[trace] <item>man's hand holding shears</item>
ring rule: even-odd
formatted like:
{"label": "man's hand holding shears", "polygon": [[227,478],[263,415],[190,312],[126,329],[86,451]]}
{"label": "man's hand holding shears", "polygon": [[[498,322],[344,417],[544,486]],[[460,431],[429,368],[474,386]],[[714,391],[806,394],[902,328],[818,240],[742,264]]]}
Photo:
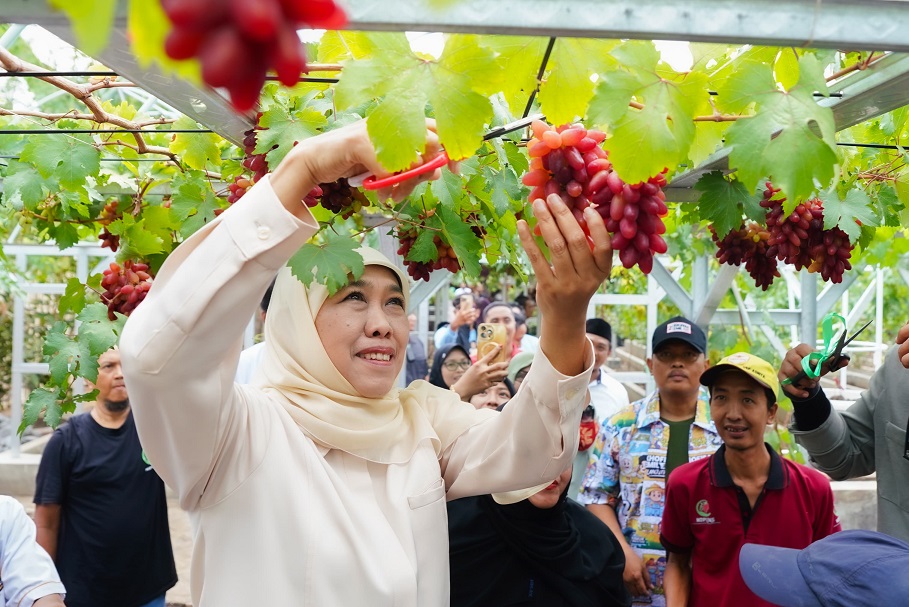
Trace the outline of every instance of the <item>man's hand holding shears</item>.
{"label": "man's hand holding shears", "polygon": [[[870,320],[847,339],[847,328],[843,316],[834,313],[826,315],[822,322],[823,350],[817,351],[807,344],[803,343],[788,351],[784,358],[778,375],[784,391],[791,397],[800,398],[807,398],[812,390],[817,386],[821,377],[828,373],[845,367],[849,361],[849,354],[843,354],[843,349],[849,344],[870,325]],[[841,330],[835,333],[834,326],[837,322],[841,326]]]}

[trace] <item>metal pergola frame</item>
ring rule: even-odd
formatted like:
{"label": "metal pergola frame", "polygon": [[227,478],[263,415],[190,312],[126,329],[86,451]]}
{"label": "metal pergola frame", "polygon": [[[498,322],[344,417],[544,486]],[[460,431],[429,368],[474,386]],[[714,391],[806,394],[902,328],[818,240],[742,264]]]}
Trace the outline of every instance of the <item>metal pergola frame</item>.
{"label": "metal pergola frame", "polygon": [[[18,428],[22,420],[23,390],[23,376],[35,374],[44,375],[49,373],[48,363],[29,362],[24,359],[25,324],[27,315],[26,300],[30,294],[41,294],[64,295],[66,287],[66,283],[37,283],[20,279],[17,290],[13,294],[12,360],[10,398],[11,409],[10,440],[12,455],[19,456],[19,441],[15,439]],[[95,245],[81,244],[62,250],[52,243],[30,245],[24,244],[3,243],[3,251],[10,259],[14,260],[20,276],[24,276],[28,267],[29,258],[38,257],[72,257],[75,261],[77,278],[84,283],[90,274],[99,272],[114,259],[114,254],[108,249]],[[74,392],[78,394],[84,392],[81,380],[77,380],[73,387]]]}
{"label": "metal pergola frame", "polygon": [[[385,0],[345,0],[351,30],[424,31],[532,35],[536,36],[652,39],[909,52],[909,0],[744,0],[731,3],[711,0],[614,0],[606,6],[600,0],[495,0],[458,0],[440,8],[425,0],[399,0],[391,12]],[[667,269],[657,262],[648,284],[654,283],[688,315],[700,324],[740,322],[759,327],[768,322],[793,327],[791,338],[811,341],[816,335],[817,319],[843,298],[856,277],[855,270],[845,275],[843,284],[829,285],[818,295],[817,277],[802,271],[797,277],[789,273],[790,307],[755,315],[737,293],[733,280],[738,269],[724,266],[711,277],[707,257],[693,264],[691,293],[685,290]],[[141,68],[129,51],[125,28],[125,3],[121,2],[109,47],[95,58],[105,65],[204,126],[237,144],[252,124],[248,116],[238,116],[219,93],[164,76],[156,67]],[[891,53],[863,70],[850,73],[831,85],[832,96],[818,101],[834,111],[837,130],[845,129],[909,103],[909,57]],[[43,0],[0,0],[0,19],[15,23],[38,23],[71,44],[77,43],[64,15],[50,10]],[[720,151],[698,166],[676,176],[667,189],[667,199],[679,202],[698,200],[698,192],[692,188],[704,173],[716,170],[728,171],[728,152]],[[415,289],[412,306],[425,306],[425,300],[448,281],[448,273],[436,272],[430,282]],[[737,309],[718,309],[719,304],[731,287],[738,300]],[[874,289],[882,289],[885,274],[879,271]],[[425,336],[425,314],[421,314],[421,330]],[[909,271],[898,271],[909,283]]]}

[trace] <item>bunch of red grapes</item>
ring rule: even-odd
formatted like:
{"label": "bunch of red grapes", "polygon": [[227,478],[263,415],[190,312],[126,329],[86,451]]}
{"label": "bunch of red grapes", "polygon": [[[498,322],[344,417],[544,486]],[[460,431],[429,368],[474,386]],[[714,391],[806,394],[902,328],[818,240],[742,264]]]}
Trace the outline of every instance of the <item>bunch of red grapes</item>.
{"label": "bunch of red grapes", "polygon": [[102,295],[102,301],[108,306],[108,316],[111,321],[116,321],[115,311],[127,316],[145,299],[153,281],[147,264],[126,260],[122,266],[113,261],[108,268],[104,270],[101,286],[106,289]]}
{"label": "bunch of red grapes", "polygon": [[121,217],[117,209],[118,203],[115,199],[105,205],[98,220],[99,223],[104,226],[99,236],[102,248],[110,248],[111,252],[116,252],[119,247],[120,239],[119,235],[115,235],[110,233],[106,227]]}
{"label": "bunch of red grapes", "polygon": [[766,291],[772,283],[775,278],[780,276],[774,256],[769,253],[771,236],[769,231],[753,221],[744,222],[739,229],[730,231],[723,239],[719,239],[713,226],[710,226],[711,235],[718,248],[716,255],[720,262],[730,265],[740,265],[744,262],[746,270],[752,277],[759,288]]}
{"label": "bunch of red grapes", "polygon": [[[336,213],[342,213],[345,219],[369,205],[368,199],[358,190],[351,188],[345,178],[329,184],[321,184],[313,188],[304,198],[303,203],[310,207],[314,207],[321,203],[324,208]],[[257,125],[244,133],[244,154],[243,167],[249,170],[253,173],[252,177],[237,176],[229,187],[228,203],[232,204],[239,200],[253,184],[261,180],[268,172],[266,153],[260,154],[255,153],[257,142],[256,132],[269,129],[258,124],[262,114],[258,113],[257,118]],[[279,147],[275,145],[272,149]]]}
{"label": "bunch of red grapes", "polygon": [[623,267],[630,268],[637,265],[646,275],[653,269],[653,254],[666,253],[667,245],[661,235],[667,231],[661,218],[668,212],[662,187],[666,185],[665,170],[647,181],[634,184],[626,184],[613,169],[607,152],[599,146],[606,134],[595,130],[587,130],[581,123],[554,128],[542,121],[534,121],[532,125],[533,135],[526,148],[531,159],[529,172],[522,177],[522,182],[532,188],[529,198],[533,200],[555,194],[560,196],[590,240],[589,231],[582,211],[591,206],[603,217],[607,229],[612,235],[612,248],[618,251]]}
{"label": "bunch of red grapes", "polygon": [[274,70],[280,82],[287,86],[294,86],[306,70],[305,50],[296,32],[298,28],[338,29],[346,23],[346,16],[333,0],[162,0],[162,7],[174,26],[165,41],[165,51],[172,59],[181,60],[197,57],[201,64],[202,79],[211,87],[223,87],[228,90],[232,104],[240,111],[248,111],[256,105],[269,68]]}
{"label": "bunch of red grapes", "polygon": [[434,235],[434,243],[438,251],[437,260],[429,262],[418,262],[406,259],[419,233],[418,228],[414,226],[405,227],[399,224],[396,236],[399,240],[400,246],[397,252],[402,258],[409,275],[415,280],[429,280],[431,271],[445,269],[455,273],[461,269],[459,261],[453,248],[442,240],[439,235]]}
{"label": "bunch of red grapes", "polygon": [[[252,129],[247,130],[244,134],[244,141],[243,139],[245,157],[243,161],[242,166],[253,173],[252,182],[260,181],[268,172],[268,166],[266,160],[266,154],[256,154],[255,149],[257,142],[256,131],[261,130],[267,130],[267,127],[263,127],[258,124],[258,119],[261,118],[261,112],[257,117],[257,125]],[[272,147],[274,150],[277,146]]]}
{"label": "bunch of red grapes", "polygon": [[[845,271],[851,269],[850,259],[853,246],[848,237],[840,228],[825,229],[823,219],[823,202],[818,198],[799,203],[788,216],[783,209],[784,197],[778,196],[780,191],[767,181],[761,206],[766,209],[766,249],[762,254],[774,259],[793,265],[798,269],[806,268],[809,272],[820,273],[824,280],[839,283]],[[744,227],[730,233],[721,241],[712,235],[718,247],[717,258],[724,264],[739,265],[743,259],[740,254],[743,245],[741,235]],[[760,277],[754,276],[758,286],[769,285],[773,278],[765,270],[759,270]]]}
{"label": "bunch of red grapes", "polygon": [[[320,204],[324,208],[332,213],[339,214],[346,219],[370,205],[370,201],[359,189],[351,187],[345,177],[333,182],[319,184],[303,201],[310,207]],[[314,204],[310,199],[315,200]]]}

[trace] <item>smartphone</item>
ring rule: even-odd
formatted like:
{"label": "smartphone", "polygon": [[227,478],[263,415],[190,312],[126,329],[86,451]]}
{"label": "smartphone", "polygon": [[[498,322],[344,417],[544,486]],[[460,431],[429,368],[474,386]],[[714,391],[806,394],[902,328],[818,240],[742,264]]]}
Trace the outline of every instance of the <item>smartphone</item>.
{"label": "smartphone", "polygon": [[472,297],[465,295],[460,299],[459,306],[460,311],[465,312],[472,310],[474,307],[474,303]]}
{"label": "smartphone", "polygon": [[477,335],[477,358],[479,359],[489,354],[496,345],[503,346],[499,353],[490,363],[506,362],[508,359],[504,347],[506,339],[506,329],[504,325],[496,323],[481,323],[478,328]]}

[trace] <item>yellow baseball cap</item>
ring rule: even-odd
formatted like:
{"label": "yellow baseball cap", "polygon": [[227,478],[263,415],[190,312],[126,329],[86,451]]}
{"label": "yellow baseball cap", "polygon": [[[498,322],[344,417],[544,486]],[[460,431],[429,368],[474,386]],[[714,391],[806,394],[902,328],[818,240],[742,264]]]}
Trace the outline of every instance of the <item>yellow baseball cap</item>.
{"label": "yellow baseball cap", "polygon": [[780,385],[775,368],[765,360],[746,352],[738,352],[721,359],[718,364],[707,369],[700,377],[700,384],[710,387],[724,370],[736,369],[744,372],[760,384],[769,389],[778,397],[780,390]]}

